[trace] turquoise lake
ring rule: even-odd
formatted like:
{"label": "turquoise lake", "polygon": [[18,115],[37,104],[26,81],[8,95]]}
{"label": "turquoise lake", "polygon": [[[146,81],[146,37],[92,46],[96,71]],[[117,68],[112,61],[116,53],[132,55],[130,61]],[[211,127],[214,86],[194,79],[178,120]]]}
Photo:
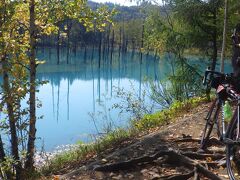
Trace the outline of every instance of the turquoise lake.
{"label": "turquoise lake", "polygon": [[[106,130],[118,127],[126,127],[131,114],[127,113],[118,113],[122,110],[111,108],[115,104],[119,104],[126,103],[120,98],[116,98],[118,88],[123,88],[123,92],[132,92],[136,98],[141,97],[144,90],[149,91],[147,78],[156,81],[166,78],[166,76],[170,71],[170,64],[171,58],[167,56],[160,58],[156,58],[150,55],[143,55],[142,60],[140,54],[131,52],[123,54],[115,52],[111,55],[107,55],[101,54],[100,65],[99,69],[99,56],[98,51],[83,51],[79,48],[74,52],[70,52],[68,57],[65,49],[62,48],[58,57],[56,49],[50,48],[39,48],[37,52],[39,60],[46,60],[46,64],[38,66],[38,79],[43,80],[48,80],[48,83],[40,87],[37,96],[43,106],[37,110],[38,117],[43,115],[43,118],[37,121],[37,144],[38,148],[43,147],[47,151],[53,151],[57,146],[69,144],[73,144],[77,142],[92,142],[97,136],[97,134],[106,132]],[[203,70],[207,65],[197,58],[195,58]],[[146,96],[145,103],[150,105],[153,103],[148,96]],[[154,110],[161,109],[157,105]],[[66,63],[68,58],[69,63]],[[229,70],[229,64],[227,69]]]}

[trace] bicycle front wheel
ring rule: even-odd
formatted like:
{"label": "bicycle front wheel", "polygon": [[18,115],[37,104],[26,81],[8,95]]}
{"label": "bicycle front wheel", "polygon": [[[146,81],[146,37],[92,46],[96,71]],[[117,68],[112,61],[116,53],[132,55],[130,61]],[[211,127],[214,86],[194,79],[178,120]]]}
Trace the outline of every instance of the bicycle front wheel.
{"label": "bicycle front wheel", "polygon": [[[230,179],[233,180],[240,180],[240,145],[236,143],[237,144],[227,144],[226,147],[226,161],[228,174]],[[239,128],[236,127],[238,126],[237,119],[237,114],[235,111],[233,118],[233,122],[229,128],[229,132],[227,132],[227,138],[228,138],[236,142],[240,140],[239,137]]]}
{"label": "bicycle front wheel", "polygon": [[[206,122],[205,127],[202,134],[201,138],[200,149],[201,149],[205,150],[207,146],[207,143],[209,139],[215,124],[217,124],[221,109],[221,104],[215,99],[212,104],[208,113],[206,117]],[[218,130],[217,129],[217,134],[220,135],[220,131]],[[217,127],[218,129],[218,124]]]}

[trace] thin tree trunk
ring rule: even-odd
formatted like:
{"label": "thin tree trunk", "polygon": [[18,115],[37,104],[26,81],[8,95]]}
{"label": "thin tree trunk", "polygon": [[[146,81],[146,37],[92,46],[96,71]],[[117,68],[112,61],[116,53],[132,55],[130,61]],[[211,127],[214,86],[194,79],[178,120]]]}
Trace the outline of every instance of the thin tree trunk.
{"label": "thin tree trunk", "polygon": [[29,132],[27,152],[27,158],[26,163],[25,165],[27,169],[33,170],[34,168],[34,157],[35,149],[36,129],[36,81],[36,60],[35,62],[36,56],[35,52],[36,44],[36,34],[35,30],[36,26],[35,21],[35,0],[31,0],[29,3],[30,17],[30,29],[29,27],[30,33],[30,95],[29,99],[30,105],[30,115]]}
{"label": "thin tree trunk", "polygon": [[100,68],[101,64],[101,57],[102,43],[102,34],[100,31],[99,38],[99,47],[98,52],[99,50],[98,56],[99,54],[98,68]]}
{"label": "thin tree trunk", "polygon": [[123,53],[125,49],[125,21],[123,16],[123,20],[122,33],[122,46],[121,44],[122,49],[121,49]]}
{"label": "thin tree trunk", "polygon": [[111,51],[110,64],[112,70],[112,68],[113,54],[114,48],[114,29],[112,33],[111,47]]}
{"label": "thin tree trunk", "polygon": [[120,59],[120,57],[122,46],[122,28],[120,26],[119,39],[120,37],[119,42],[119,52],[118,53]]}
{"label": "thin tree trunk", "polygon": [[0,134],[0,160],[2,163],[5,159],[5,153],[3,144],[2,139]]}
{"label": "thin tree trunk", "polygon": [[58,30],[57,39],[57,63],[59,66],[60,62],[60,30]]}
{"label": "thin tree trunk", "polygon": [[140,57],[140,64],[142,64],[142,55],[143,53],[142,52],[144,44],[144,23],[142,26],[142,31],[141,44]]}
{"label": "thin tree trunk", "polygon": [[111,42],[110,36],[111,32],[110,28],[111,28],[109,24],[107,34],[107,54],[109,54],[110,46],[110,40]]}
{"label": "thin tree trunk", "polygon": [[71,33],[70,35],[71,32],[72,24],[71,20],[68,20],[67,23],[67,64],[69,64],[69,60],[70,48],[70,37]]}
{"label": "thin tree trunk", "polygon": [[[4,147],[1,136],[0,134],[0,162],[4,162],[5,160],[6,155],[5,154]],[[1,178],[4,179],[13,179],[12,175],[13,175],[11,171],[9,170],[7,170],[4,172],[5,171],[1,172],[0,178],[1,180]],[[0,170],[1,171],[1,168]]]}
{"label": "thin tree trunk", "polygon": [[[0,163],[4,162],[5,160],[5,155],[4,148],[1,136],[0,134]],[[0,168],[0,179],[4,179],[5,175],[5,172],[2,172],[1,167]]]}
{"label": "thin tree trunk", "polygon": [[21,164],[19,160],[20,160],[19,156],[18,147],[18,141],[16,125],[16,120],[14,116],[14,111],[12,95],[10,91],[10,85],[8,71],[8,64],[6,58],[6,56],[5,56],[3,57],[2,57],[1,61],[3,65],[2,71],[3,73],[3,87],[7,109],[9,120],[10,131],[11,141],[11,151],[15,161],[18,162],[15,164],[16,172],[16,179],[20,179],[21,178],[22,170]]}
{"label": "thin tree trunk", "polygon": [[226,42],[227,25],[228,23],[228,0],[225,0],[225,7],[224,16],[224,20],[223,35],[222,49],[221,56],[221,63],[220,72],[224,72],[224,60],[225,56]]}
{"label": "thin tree trunk", "polygon": [[217,59],[217,30],[216,26],[217,28],[217,24],[216,20],[217,22],[216,17],[217,19],[216,15],[217,16],[216,8],[214,11],[213,17],[214,15],[214,23],[213,21],[214,26],[213,35],[212,34],[213,40],[213,48],[212,61],[212,65],[211,70],[215,70]]}
{"label": "thin tree trunk", "polygon": [[85,43],[84,48],[84,64],[87,64],[87,48]]}

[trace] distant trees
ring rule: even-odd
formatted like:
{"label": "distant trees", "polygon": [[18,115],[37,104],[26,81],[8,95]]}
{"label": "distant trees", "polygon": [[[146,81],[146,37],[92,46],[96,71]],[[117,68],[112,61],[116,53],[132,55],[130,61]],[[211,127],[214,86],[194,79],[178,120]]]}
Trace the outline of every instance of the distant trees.
{"label": "distant trees", "polygon": [[193,45],[201,50],[208,55],[209,55],[212,61],[211,65],[211,69],[214,70],[216,66],[218,51],[221,43],[219,37],[223,36],[222,35],[222,28],[223,20],[221,11],[224,5],[222,0],[199,1],[194,0],[188,1],[181,1],[175,0],[174,11],[179,19],[185,22],[189,25],[189,40]]}
{"label": "distant trees", "polygon": [[[175,30],[179,32],[179,35],[185,39],[185,43],[186,49],[196,51],[210,58],[211,60],[211,69],[215,69],[218,55],[221,49],[222,41],[224,13],[224,0],[210,0],[206,1],[192,0],[188,1],[184,0],[173,0],[169,1],[163,1],[165,4],[165,10],[162,8],[151,12],[150,16],[148,16],[147,21],[149,28],[147,32],[147,40],[149,44],[156,48],[163,51],[166,44],[163,39],[164,39],[164,30],[161,24],[164,18],[164,10],[171,18],[172,23],[175,27]],[[237,21],[239,21],[237,14],[240,11],[236,8],[239,8],[239,3],[235,0],[230,0],[229,3],[229,30],[233,28]],[[227,49],[229,53],[230,42],[231,31],[227,31]],[[169,19],[165,20],[169,22]]]}
{"label": "distant trees", "polygon": [[[111,4],[107,4],[109,9],[116,9],[115,14],[112,19],[114,22],[114,26],[108,23],[102,24],[100,32],[98,27],[92,27],[95,31],[89,31],[85,27],[83,22],[76,21],[76,19],[68,18],[58,24],[59,30],[59,34],[48,36],[42,36],[40,42],[39,40],[38,45],[48,46],[52,46],[56,45],[56,42],[60,42],[58,44],[67,48],[69,48],[69,44],[72,47],[85,47],[92,48],[93,46],[96,48],[100,42],[100,38],[102,42],[102,46],[106,46],[107,49],[109,49],[112,43],[115,48],[119,48],[120,45],[122,50],[131,49],[135,49],[140,48],[141,42],[142,26],[144,21],[145,15],[141,11],[141,7],[128,7],[114,6]],[[94,7],[99,5],[91,2],[90,4]],[[102,9],[105,8],[106,10],[106,7],[101,7]]]}

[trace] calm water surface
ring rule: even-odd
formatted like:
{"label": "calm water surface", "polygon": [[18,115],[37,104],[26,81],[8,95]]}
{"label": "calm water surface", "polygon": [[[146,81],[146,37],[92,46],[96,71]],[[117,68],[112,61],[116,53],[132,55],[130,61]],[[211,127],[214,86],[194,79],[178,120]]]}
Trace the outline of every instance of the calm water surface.
{"label": "calm water surface", "polygon": [[[169,58],[158,59],[151,56],[144,55],[141,61],[140,54],[130,52],[123,55],[117,52],[107,55],[101,54],[100,67],[99,66],[99,55],[97,51],[88,51],[84,52],[80,50],[70,53],[68,58],[66,49],[61,49],[61,53],[58,60],[55,49],[46,49],[38,49],[38,59],[46,59],[46,64],[42,65],[38,68],[38,78],[42,80],[48,80],[49,83],[39,87],[38,97],[41,101],[42,107],[37,110],[38,117],[43,115],[43,118],[37,121],[37,136],[41,138],[38,141],[38,147],[44,145],[45,150],[52,151],[56,146],[76,143],[77,141],[87,142],[92,141],[97,133],[103,133],[110,123],[113,128],[126,126],[129,119],[129,114],[125,114],[119,115],[120,110],[111,108],[114,103],[121,103],[120,99],[116,98],[117,88],[124,88],[124,91],[133,93],[137,96],[141,96],[142,91],[148,87],[145,78],[155,80],[164,79],[170,70]],[[146,101],[150,104],[151,102],[147,96]],[[60,64],[56,65],[59,60]]]}

